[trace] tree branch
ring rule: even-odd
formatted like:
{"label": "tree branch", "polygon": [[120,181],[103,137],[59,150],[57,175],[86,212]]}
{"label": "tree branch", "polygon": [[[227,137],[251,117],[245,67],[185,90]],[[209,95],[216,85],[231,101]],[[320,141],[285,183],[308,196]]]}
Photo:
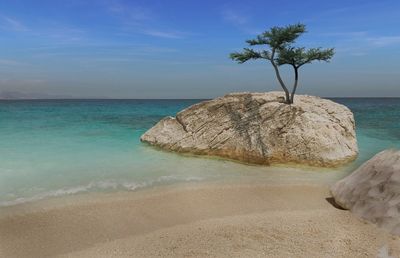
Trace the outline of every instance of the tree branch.
{"label": "tree branch", "polygon": [[238,52],[231,53],[230,56],[231,59],[236,61],[239,63],[243,63],[249,60],[254,59],[258,59],[263,58],[263,55],[260,53],[248,48],[244,48],[244,50],[242,53]]}
{"label": "tree branch", "polygon": [[299,75],[298,72],[298,67],[297,67],[293,65],[292,68],[293,66],[295,74],[294,85],[293,85],[290,101],[292,105],[294,103],[294,99],[295,93],[297,89]]}
{"label": "tree branch", "polygon": [[289,91],[285,85],[280,75],[279,68],[278,70],[278,66],[275,62],[274,58],[276,50],[274,49],[272,49],[271,57],[270,61],[275,70],[276,76],[279,82],[285,93],[285,99],[287,104],[290,104],[290,98]]}

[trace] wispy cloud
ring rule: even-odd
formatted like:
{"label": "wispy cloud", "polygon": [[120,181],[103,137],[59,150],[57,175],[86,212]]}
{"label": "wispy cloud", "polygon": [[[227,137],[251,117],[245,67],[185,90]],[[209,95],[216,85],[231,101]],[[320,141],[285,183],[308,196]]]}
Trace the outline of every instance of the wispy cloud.
{"label": "wispy cloud", "polygon": [[354,12],[354,7],[348,6],[346,7],[334,8],[330,8],[323,10],[318,11],[320,12],[315,12],[310,16],[304,19],[303,18],[303,22],[308,23],[320,22],[322,20],[332,19],[333,16],[338,17],[342,16],[349,13]]}
{"label": "wispy cloud", "polygon": [[85,39],[86,33],[86,31],[82,29],[68,26],[60,25],[57,24],[45,30],[39,30],[37,33],[38,36],[43,36],[48,37],[62,43],[70,43],[79,42]]}
{"label": "wispy cloud", "polygon": [[249,16],[247,16],[240,12],[236,10],[234,10],[230,8],[224,8],[221,13],[222,19],[226,22],[234,26],[244,32],[250,34],[256,34],[260,32],[261,31],[257,29],[251,24]]}
{"label": "wispy cloud", "polygon": [[365,56],[369,54],[367,52],[359,51],[353,49],[350,51],[343,51],[339,49],[338,48],[337,52],[346,52],[348,55],[358,57]]}
{"label": "wispy cloud", "polygon": [[6,16],[0,16],[0,26],[2,29],[20,32],[28,31],[29,29],[20,21],[15,18],[13,18]]}
{"label": "wispy cloud", "polygon": [[24,63],[13,60],[7,59],[0,59],[0,66],[16,66],[27,65]]}
{"label": "wispy cloud", "polygon": [[359,57],[362,56],[366,56],[372,51],[376,51],[377,49],[391,46],[400,44],[400,36],[386,36],[382,35],[378,36],[374,35],[370,32],[366,31],[350,31],[346,32],[334,32],[322,33],[319,35],[329,37],[331,42],[335,43],[336,52]]}
{"label": "wispy cloud", "polygon": [[364,37],[368,35],[368,32],[366,31],[350,31],[346,32],[325,32],[320,34],[321,36],[334,37],[340,37],[353,38],[357,38]]}
{"label": "wispy cloud", "polygon": [[153,12],[149,9],[141,6],[135,5],[136,6],[123,4],[121,1],[114,0],[106,2],[106,8],[109,12],[122,18],[126,21],[131,22],[138,22],[151,20],[155,18],[155,16]]}
{"label": "wispy cloud", "polygon": [[155,30],[144,30],[143,33],[147,35],[164,38],[178,39],[183,37],[183,34],[180,32],[161,31]]}
{"label": "wispy cloud", "polygon": [[119,30],[143,34],[145,35],[163,38],[172,39],[179,39],[183,37],[188,34],[177,30],[165,29],[160,29],[157,24],[160,18],[156,15],[154,11],[149,8],[143,6],[135,5],[131,3],[129,5],[120,1],[116,0],[106,1],[106,9],[121,22],[121,26]]}
{"label": "wispy cloud", "polygon": [[397,44],[400,44],[400,36],[376,36],[378,37],[373,37],[367,38],[367,41],[374,46],[380,47],[384,47]]}
{"label": "wispy cloud", "polygon": [[248,23],[248,18],[244,16],[233,11],[233,10],[226,9],[222,11],[222,16],[224,20],[234,25],[238,26],[242,26]]}
{"label": "wispy cloud", "polygon": [[77,28],[72,27],[64,24],[59,24],[58,22],[51,20],[46,20],[45,25],[40,26],[39,24],[27,26],[21,21],[16,18],[11,18],[10,16],[0,15],[0,30],[10,31],[30,37],[35,37],[55,41],[55,43],[70,43],[77,42],[83,40],[86,33],[83,29]]}
{"label": "wispy cloud", "polygon": [[[70,49],[78,49],[76,48],[83,49],[88,48],[92,50],[97,50],[105,52],[110,51],[118,50],[122,50],[126,54],[130,53],[130,51],[136,51],[140,53],[167,53],[176,52],[179,50],[174,48],[162,47],[154,45],[146,44],[118,44],[96,43],[87,43],[83,44],[78,44],[73,46],[63,45],[44,45],[22,49],[25,51],[42,51],[47,53],[53,51],[57,52],[61,50]],[[86,53],[85,51],[82,53]]]}
{"label": "wispy cloud", "polygon": [[158,46],[157,45],[143,44],[118,44],[96,43],[86,43],[84,42],[79,44],[61,44],[56,46],[52,45],[45,45],[36,47],[21,49],[24,53],[30,53],[30,58],[39,59],[58,58],[64,60],[71,60],[87,62],[96,62],[100,60],[116,61],[121,62],[124,60],[131,62],[141,58],[167,57],[179,51],[178,49]]}

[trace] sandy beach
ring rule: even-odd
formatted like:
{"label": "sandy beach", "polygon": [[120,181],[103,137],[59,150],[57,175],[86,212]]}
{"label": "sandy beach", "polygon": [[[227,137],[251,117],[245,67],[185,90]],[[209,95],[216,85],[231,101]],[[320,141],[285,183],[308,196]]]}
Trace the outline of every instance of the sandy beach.
{"label": "sandy beach", "polygon": [[347,211],[335,208],[325,199],[330,197],[328,185],[294,184],[277,185],[228,183],[199,183],[170,186],[162,186],[130,193],[90,194],[58,198],[1,209],[0,226],[0,257],[196,257],[364,257],[376,257],[380,253],[400,257],[400,238],[391,235],[379,229],[373,224],[360,220]]}

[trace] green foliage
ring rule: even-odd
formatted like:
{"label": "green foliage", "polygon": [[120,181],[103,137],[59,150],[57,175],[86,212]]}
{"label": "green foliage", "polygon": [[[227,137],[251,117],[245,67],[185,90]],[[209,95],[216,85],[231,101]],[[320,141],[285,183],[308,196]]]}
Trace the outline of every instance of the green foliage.
{"label": "green foliage", "polygon": [[243,52],[242,53],[236,52],[230,54],[231,59],[235,60],[239,63],[243,63],[251,59],[257,59],[262,58],[262,57],[261,53],[258,52],[248,48],[244,48]]}
{"label": "green foliage", "polygon": [[[303,47],[294,47],[293,45],[298,37],[306,32],[306,26],[300,23],[281,27],[273,27],[269,30],[259,35],[254,39],[245,41],[251,46],[267,45],[270,49],[258,51],[250,48],[246,48],[241,52],[235,52],[230,54],[231,59],[240,63],[244,63],[249,60],[258,59],[264,59],[269,61],[274,67],[278,80],[286,94],[286,103],[290,104],[293,103],[294,94],[297,88],[298,74],[298,69],[305,64],[311,63],[314,61],[322,61],[329,62],[335,53],[333,48],[324,49],[320,48],[313,48],[307,49]],[[295,76],[295,80],[291,97],[290,98],[288,89],[281,78],[278,67],[283,65],[290,65],[294,68]]]}
{"label": "green foliage", "polygon": [[252,49],[246,48],[245,49],[244,47],[243,52],[235,52],[230,54],[230,58],[237,61],[239,63],[243,63],[251,59],[260,59],[260,58],[264,59],[271,60],[271,55],[270,51],[265,51],[267,50],[261,51],[256,51]]}
{"label": "green foliage", "polygon": [[230,54],[230,58],[240,63],[243,63],[252,59],[265,59],[269,60],[274,59],[278,65],[290,64],[298,67],[316,60],[321,61],[328,61],[334,56],[334,48],[329,49],[313,48],[307,50],[304,48],[296,48],[292,46],[296,39],[302,34],[306,32],[306,25],[298,23],[300,24],[290,25],[282,27],[273,27],[269,30],[257,36],[257,38],[245,41],[251,46],[262,45],[267,45],[270,47],[270,51],[257,51],[250,48],[244,48],[243,52],[235,52]]}
{"label": "green foliage", "polygon": [[294,42],[300,35],[306,31],[304,24],[297,23],[299,24],[290,25],[283,27],[276,27],[278,26],[273,27],[268,31],[266,31],[260,35],[258,35],[256,39],[249,40],[245,41],[251,46],[258,45],[269,45],[273,49],[278,49],[286,45]]}
{"label": "green foliage", "polygon": [[313,48],[306,50],[304,47],[300,48],[286,47],[279,50],[279,56],[275,59],[276,63],[280,66],[286,64],[292,65],[293,67],[298,68],[305,64],[311,63],[314,61],[324,61],[329,62],[331,58],[332,58],[334,54],[334,48],[325,49],[317,48]]}

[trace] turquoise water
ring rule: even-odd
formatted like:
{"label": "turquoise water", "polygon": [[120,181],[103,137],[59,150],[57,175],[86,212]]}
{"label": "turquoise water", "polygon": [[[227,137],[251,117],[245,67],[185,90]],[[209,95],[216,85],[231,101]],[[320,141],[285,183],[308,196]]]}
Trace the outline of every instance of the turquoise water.
{"label": "turquoise water", "polygon": [[336,179],[349,171],[379,151],[391,147],[400,148],[400,99],[335,99],[351,108],[355,114],[360,152],[358,160],[346,167],[335,170],[289,170],[282,168],[269,168],[257,166],[248,166],[224,160],[183,156],[154,149],[139,141],[139,136],[164,116],[173,115],[180,110],[201,100],[44,100],[0,101],[0,207],[56,196],[97,191],[123,191],[163,184],[192,181],[209,181],[234,179],[245,180],[249,179],[264,180],[313,180]]}

